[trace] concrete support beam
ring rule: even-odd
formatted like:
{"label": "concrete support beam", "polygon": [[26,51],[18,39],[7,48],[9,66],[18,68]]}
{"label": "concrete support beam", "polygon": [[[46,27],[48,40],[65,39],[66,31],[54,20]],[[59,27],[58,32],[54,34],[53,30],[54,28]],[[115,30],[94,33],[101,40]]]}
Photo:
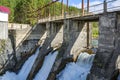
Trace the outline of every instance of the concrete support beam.
{"label": "concrete support beam", "polygon": [[91,48],[92,46],[92,24],[90,22],[86,22],[88,23],[85,23],[86,28],[87,27],[86,31],[87,29],[87,48]]}
{"label": "concrete support beam", "polygon": [[50,25],[51,23],[50,28],[50,34],[53,34],[54,32],[54,24],[56,23],[51,22]]}
{"label": "concrete support beam", "polygon": [[[32,50],[35,46],[35,45],[39,43],[40,44],[42,44],[44,41],[46,37],[46,26],[45,25],[37,24],[33,27],[28,26],[30,25],[19,24],[15,24],[12,26],[17,26],[17,28],[12,30],[9,30],[9,35],[14,38],[12,39],[13,43],[17,46],[15,46],[16,54],[18,61],[21,59],[21,53],[27,52],[25,53],[27,53],[31,51],[31,48]],[[18,27],[22,27],[21,26],[23,27],[19,29]]]}
{"label": "concrete support beam", "polygon": [[51,34],[50,29],[50,23],[48,22],[47,21],[46,26],[47,37],[50,37],[50,32]]}
{"label": "concrete support beam", "polygon": [[63,39],[63,24],[61,23],[51,23],[51,29],[50,27],[51,31],[51,35],[54,36],[55,36],[52,42],[51,41],[51,46],[55,48],[58,47],[60,47],[62,45]]}
{"label": "concrete support beam", "polygon": [[63,33],[63,42],[59,52],[59,55],[57,56],[59,56],[56,60],[53,66],[50,74],[49,75],[48,79],[46,80],[55,80],[57,74],[64,68],[66,64],[66,60],[63,59],[67,57],[63,57],[65,54],[65,50],[66,52],[68,45],[69,47],[70,33],[70,21],[68,20],[64,20],[64,24],[62,30],[63,30],[62,35]]}
{"label": "concrete support beam", "polygon": [[59,56],[56,60],[54,65],[53,66],[52,70],[47,80],[54,80],[56,76],[56,74],[57,74],[64,68],[67,63],[73,61],[73,59],[76,59],[82,49],[87,46],[87,30],[86,32],[87,27],[83,21],[81,22],[69,20],[64,20],[63,33],[63,42],[59,52],[59,53],[58,57]]}
{"label": "concrete support beam", "polygon": [[[34,65],[33,65],[28,77],[27,80],[33,80],[33,79],[35,75],[41,68],[42,67],[45,56],[49,54],[52,50],[54,48],[58,47],[59,47],[59,46],[62,41],[62,37],[61,39],[62,35],[61,37],[62,33],[60,33],[61,27],[60,25],[62,24],[57,23],[59,24],[53,23],[46,23],[46,26],[47,36],[41,48],[37,58],[35,61]],[[54,47],[52,48],[50,47]]]}
{"label": "concrete support beam", "polygon": [[87,47],[87,26],[85,22],[83,21],[79,22],[77,21],[73,21],[73,25],[70,32],[70,39],[68,48],[70,56],[71,55],[73,55],[73,58],[75,61],[77,57],[80,53],[83,48]]}
{"label": "concrete support beam", "polygon": [[63,34],[63,40],[67,47],[69,45],[70,35],[70,27],[72,26],[72,22],[71,24],[70,20],[64,20],[64,25],[63,32],[64,36]]}
{"label": "concrete support beam", "polygon": [[[46,23],[46,31],[47,31],[47,36],[42,46],[42,48],[40,50],[39,54],[38,55],[36,59],[33,66],[32,67],[31,71],[30,72],[27,78],[27,80],[33,80],[33,79],[36,73],[39,71],[39,70],[42,67],[42,64],[43,64],[44,58],[48,54],[49,50],[48,47],[50,48],[51,45],[50,44],[53,39],[53,37],[51,37],[51,35],[50,35],[50,23]],[[50,51],[52,51],[51,48]],[[51,38],[50,37],[51,37]]]}

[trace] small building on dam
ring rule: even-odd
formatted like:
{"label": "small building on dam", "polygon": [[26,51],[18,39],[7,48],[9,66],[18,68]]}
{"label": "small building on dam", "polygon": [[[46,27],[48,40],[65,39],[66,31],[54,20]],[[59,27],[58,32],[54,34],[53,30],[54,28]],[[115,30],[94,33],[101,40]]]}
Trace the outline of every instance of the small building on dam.
{"label": "small building on dam", "polygon": [[10,11],[7,7],[1,6],[0,7],[0,39],[7,39],[8,37],[8,18]]}

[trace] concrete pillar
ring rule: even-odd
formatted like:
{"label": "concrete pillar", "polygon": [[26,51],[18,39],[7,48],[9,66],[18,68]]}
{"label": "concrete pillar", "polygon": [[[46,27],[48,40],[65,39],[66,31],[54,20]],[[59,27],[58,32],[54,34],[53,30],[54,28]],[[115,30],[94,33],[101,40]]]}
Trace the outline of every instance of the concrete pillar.
{"label": "concrete pillar", "polygon": [[92,68],[91,69],[89,76],[88,74],[88,79],[86,80],[110,80],[110,79],[112,76],[115,69],[115,64],[117,57],[120,52],[119,50],[120,46],[120,43],[119,45],[118,40],[119,36],[116,34],[118,34],[117,30],[118,31],[117,23],[118,25],[117,14],[115,13],[107,13],[109,14],[105,14],[101,16],[100,15],[99,24],[99,41],[98,50],[95,57]]}
{"label": "concrete pillar", "polygon": [[63,32],[64,36],[63,34],[63,40],[66,45],[67,46],[68,46],[70,38],[70,27],[72,26],[72,22],[71,24],[70,20],[64,20],[64,25]]}
{"label": "concrete pillar", "polygon": [[55,26],[53,22],[51,22],[51,26],[50,30],[51,34],[54,34],[54,30],[55,32],[54,28]]}
{"label": "concrete pillar", "polygon": [[91,49],[92,45],[92,23],[89,23],[89,46]]}
{"label": "concrete pillar", "polygon": [[8,38],[8,22],[6,22],[0,21],[0,39],[4,39],[7,40]]}
{"label": "concrete pillar", "polygon": [[51,43],[51,46],[55,48],[56,48],[60,47],[63,41],[63,24],[59,23],[51,23],[51,35],[55,37],[54,38]]}
{"label": "concrete pillar", "polygon": [[66,51],[65,49],[64,57],[71,57],[72,55],[72,58],[76,59],[82,49],[87,46],[87,27],[85,23],[86,22],[81,21],[81,22],[78,21],[66,20],[64,24],[64,29],[63,32],[64,30],[63,38],[63,42],[65,43],[62,43],[67,45],[65,45],[66,47]]}
{"label": "concrete pillar", "polygon": [[50,37],[50,32],[51,34],[50,29],[50,22],[48,22],[47,21],[46,26],[47,37]]}
{"label": "concrete pillar", "polygon": [[[59,57],[56,60],[52,68],[51,73],[49,74],[49,76],[47,80],[54,80],[56,78],[56,76],[65,67],[67,61],[66,60],[63,60],[67,58],[66,50],[67,50],[68,46],[69,46],[69,41],[70,41],[70,27],[72,27],[72,25],[70,25],[71,24],[71,20],[64,20],[63,27],[61,28],[60,32],[62,32],[62,34],[60,33],[62,35],[58,37],[61,37],[62,36],[63,37],[63,42],[58,55]],[[62,34],[63,34],[63,35]],[[64,57],[63,57],[64,56]]]}
{"label": "concrete pillar", "polygon": [[78,22],[79,21],[74,21],[73,24],[73,26],[70,32],[72,32],[70,34],[71,38],[70,36],[71,40],[70,41],[70,45],[73,45],[71,47],[70,54],[73,55],[74,60],[76,60],[77,56],[80,54],[81,50],[87,46],[87,26],[85,22],[84,21]]}

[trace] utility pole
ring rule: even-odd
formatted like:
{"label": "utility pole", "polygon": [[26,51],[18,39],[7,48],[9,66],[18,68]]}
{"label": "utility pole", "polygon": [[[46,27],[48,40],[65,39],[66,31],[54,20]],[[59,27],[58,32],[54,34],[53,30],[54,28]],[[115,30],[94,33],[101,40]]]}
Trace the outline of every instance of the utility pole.
{"label": "utility pole", "polygon": [[53,16],[55,16],[55,4],[53,4]]}
{"label": "utility pole", "polygon": [[69,10],[68,5],[68,0],[67,0],[67,4],[66,9],[67,13],[69,13],[68,10],[69,12],[68,8]]}
{"label": "utility pole", "polygon": [[61,2],[61,13],[63,17],[64,14],[64,9],[63,0]]}
{"label": "utility pole", "polygon": [[90,0],[87,0],[87,13],[89,13],[89,6]]}
{"label": "utility pole", "polygon": [[[87,22],[87,48],[89,48],[89,43],[90,45],[89,41],[90,43],[90,29],[89,22]],[[87,14],[89,14],[89,0],[87,0]]]}
{"label": "utility pole", "polygon": [[37,15],[37,20],[41,19],[41,14],[40,10],[38,10]]}
{"label": "utility pole", "polygon": [[82,0],[82,16],[84,16],[84,0]]}
{"label": "utility pole", "polygon": [[49,19],[51,16],[51,10],[50,9],[52,8],[48,7],[49,11]]}

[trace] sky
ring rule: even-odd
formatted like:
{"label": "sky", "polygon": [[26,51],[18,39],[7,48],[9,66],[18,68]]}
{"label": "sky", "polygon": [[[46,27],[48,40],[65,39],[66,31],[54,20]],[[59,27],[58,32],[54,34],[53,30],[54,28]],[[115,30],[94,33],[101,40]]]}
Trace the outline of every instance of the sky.
{"label": "sky", "polygon": [[[81,6],[82,0],[69,0],[69,5],[70,5],[80,8]],[[103,2],[103,0],[90,0],[90,5],[98,4]],[[84,0],[85,5],[87,2],[87,0]],[[64,2],[65,4],[67,0],[64,0]]]}
{"label": "sky", "polygon": [[[117,7],[117,8],[114,9],[119,9],[120,10],[120,0],[113,0],[114,1],[107,4],[107,6],[109,8],[109,10],[111,9],[112,10],[113,9],[112,7]],[[82,3],[82,0],[68,0],[69,2],[68,4],[72,6],[74,6],[78,8],[81,8],[81,3]],[[90,6],[102,3],[104,2],[104,0],[90,0]],[[95,11],[103,9],[103,5],[100,5],[95,7],[90,7],[90,10],[92,12],[94,10]],[[84,7],[86,7],[87,6],[87,0],[84,0]],[[64,0],[65,5],[66,4],[67,0]],[[112,0],[106,0],[106,1],[112,1]],[[118,7],[119,6],[119,7]]]}

